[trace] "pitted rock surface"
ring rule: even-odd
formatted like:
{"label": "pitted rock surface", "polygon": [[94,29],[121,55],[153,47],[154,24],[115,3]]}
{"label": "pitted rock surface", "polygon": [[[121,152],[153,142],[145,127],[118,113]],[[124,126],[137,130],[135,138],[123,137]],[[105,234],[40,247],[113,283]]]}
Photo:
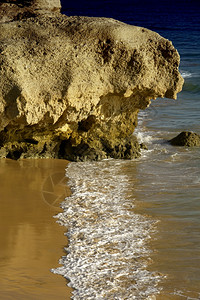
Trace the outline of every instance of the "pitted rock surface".
{"label": "pitted rock surface", "polygon": [[[33,9],[35,4],[31,3],[30,6],[16,8],[28,10],[26,14],[10,19],[5,16],[0,21],[0,145],[0,156],[13,158],[34,157],[58,157],[72,160],[99,159],[107,157],[124,158],[132,158],[140,155],[140,146],[137,141],[132,135],[137,124],[138,109],[144,109],[150,104],[151,100],[159,97],[176,98],[176,94],[182,90],[183,80],[178,70],[179,64],[179,54],[170,42],[156,33],[146,29],[125,24],[114,19],[82,17],[68,17],[53,9]],[[17,5],[7,4],[1,2],[0,10],[4,5]],[[59,3],[55,6],[59,9]]]}

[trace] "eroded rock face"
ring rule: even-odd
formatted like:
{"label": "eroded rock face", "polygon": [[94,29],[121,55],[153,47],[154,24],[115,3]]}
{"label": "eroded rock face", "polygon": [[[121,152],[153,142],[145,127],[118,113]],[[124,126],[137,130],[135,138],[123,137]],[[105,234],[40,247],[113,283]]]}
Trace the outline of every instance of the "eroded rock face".
{"label": "eroded rock face", "polygon": [[139,109],[145,109],[150,103],[151,99],[161,97],[176,98],[176,94],[181,90],[183,82],[178,70],[179,62],[179,55],[170,42],[159,35],[146,29],[128,25],[112,19],[102,18],[76,17],[68,17],[57,12],[40,12],[32,16],[5,22],[0,24],[0,120],[0,156],[13,158],[28,157],[59,157],[72,160],[89,158],[94,159],[100,159],[105,157],[126,158],[138,157],[140,150],[140,146],[132,134],[137,124],[137,114]]}
{"label": "eroded rock face", "polygon": [[1,0],[0,3],[0,23],[12,21],[19,20],[31,17],[35,17],[39,12],[40,14],[42,10],[44,12],[55,11],[60,11],[61,7],[60,0]]}
{"label": "eroded rock face", "polygon": [[197,134],[197,133],[185,131],[183,132],[182,132],[177,136],[169,141],[170,143],[171,144],[175,146],[188,146],[186,147],[200,146],[200,135]]}

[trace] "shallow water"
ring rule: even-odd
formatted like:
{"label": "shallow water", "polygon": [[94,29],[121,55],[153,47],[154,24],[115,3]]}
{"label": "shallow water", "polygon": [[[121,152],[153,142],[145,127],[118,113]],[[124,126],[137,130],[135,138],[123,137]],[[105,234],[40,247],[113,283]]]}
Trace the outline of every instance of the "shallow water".
{"label": "shallow water", "polygon": [[[58,225],[52,217],[56,213],[60,211],[56,199],[60,202],[59,196],[63,199],[69,192],[66,187],[66,179],[64,179],[65,185],[59,184],[59,180],[64,178],[65,168],[67,164],[66,161],[56,160],[28,160],[14,161],[6,159],[7,160],[0,160],[0,199],[1,203],[0,216],[0,236],[1,240],[0,253],[0,299],[5,300],[17,299],[20,300],[31,299],[36,300],[53,299],[70,299],[70,288],[66,287],[66,280],[62,277],[53,275],[49,270],[54,266],[59,266],[57,258],[63,254],[63,248],[67,242],[64,233],[64,229]],[[49,183],[53,178],[54,187]],[[47,194],[52,196],[47,198]]]}
{"label": "shallow water", "polygon": [[142,299],[151,295],[157,290],[156,286],[159,281],[161,276],[154,272],[149,272],[146,267],[149,262],[150,250],[148,246],[148,242],[150,235],[154,230],[155,223],[153,219],[144,217],[134,212],[134,198],[128,197],[129,185],[129,178],[126,173],[122,169],[124,165],[121,161],[107,160],[102,162],[84,163],[71,163],[67,170],[67,175],[70,179],[69,183],[72,187],[73,194],[62,204],[65,213],[59,213],[59,223],[67,227],[69,243],[67,250],[68,255],[60,261],[65,266],[53,271],[56,273],[61,274],[70,280],[70,286],[75,288],[73,299]]}
{"label": "shallow water", "polygon": [[149,138],[149,151],[144,151],[142,158],[135,161],[126,161],[106,160],[102,162],[84,163],[71,163],[66,171],[70,179],[69,183],[72,187],[73,195],[62,204],[64,212],[58,215],[61,224],[67,226],[70,245],[67,249],[68,255],[60,261],[64,266],[53,271],[71,280],[70,285],[76,289],[73,299],[150,299],[154,296],[158,299],[200,299],[200,235],[200,182],[200,158],[198,149],[177,149],[159,140],[146,136],[146,142]]}
{"label": "shallow water", "polygon": [[161,294],[157,299],[199,299],[200,295],[200,200],[200,151],[198,148],[188,149],[174,148],[158,139],[152,142],[150,146],[152,151],[148,153],[137,163],[138,177],[139,179],[137,187],[134,187],[134,195],[137,199],[136,212],[145,213],[158,220],[156,233],[151,240],[151,246],[154,251],[151,257],[153,261],[149,270],[156,270],[166,275],[166,278],[160,282]]}

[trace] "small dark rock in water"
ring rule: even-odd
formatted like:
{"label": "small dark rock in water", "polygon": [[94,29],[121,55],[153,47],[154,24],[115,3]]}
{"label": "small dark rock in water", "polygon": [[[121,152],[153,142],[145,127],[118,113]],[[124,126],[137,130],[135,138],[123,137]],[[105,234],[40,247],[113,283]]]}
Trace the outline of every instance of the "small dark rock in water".
{"label": "small dark rock in water", "polygon": [[192,132],[188,132],[184,131],[185,132],[182,132],[177,136],[169,141],[171,145],[178,146],[185,146],[189,147],[196,146],[200,146],[200,135],[197,134]]}

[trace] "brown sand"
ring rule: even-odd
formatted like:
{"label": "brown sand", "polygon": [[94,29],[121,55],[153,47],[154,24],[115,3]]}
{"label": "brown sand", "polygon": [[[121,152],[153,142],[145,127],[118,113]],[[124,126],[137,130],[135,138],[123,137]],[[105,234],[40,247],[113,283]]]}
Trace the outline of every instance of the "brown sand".
{"label": "brown sand", "polygon": [[64,299],[67,300],[71,298],[71,289],[67,287],[65,279],[61,276],[51,273],[49,269],[59,267],[58,260],[64,254],[63,247],[66,246],[67,240],[63,233],[67,230],[58,225],[53,217],[60,211],[59,204],[65,197],[70,190],[66,187],[65,169],[67,165],[67,161],[61,160],[44,159],[38,160],[24,160],[16,161],[5,159],[0,161],[0,232],[1,236],[0,257],[0,299],[5,300],[26,300]]}

